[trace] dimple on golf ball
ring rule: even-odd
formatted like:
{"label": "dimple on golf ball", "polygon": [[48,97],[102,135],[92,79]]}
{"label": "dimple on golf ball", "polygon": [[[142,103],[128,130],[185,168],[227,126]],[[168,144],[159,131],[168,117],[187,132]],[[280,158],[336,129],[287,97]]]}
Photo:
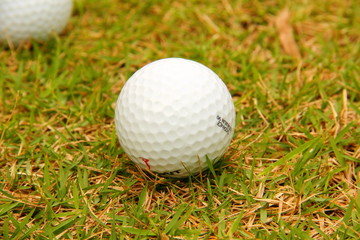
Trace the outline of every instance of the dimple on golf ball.
{"label": "dimple on golf ball", "polygon": [[72,0],[0,0],[0,41],[9,41],[16,44],[32,39],[39,40],[46,40],[50,35],[60,33],[66,25],[71,15],[73,5]]}
{"label": "dimple on golf ball", "polygon": [[194,174],[208,167],[208,161],[215,163],[225,153],[232,139],[235,123],[235,110],[231,95],[222,80],[211,70],[205,66],[195,61],[178,58],[166,58],[151,63],[138,70],[128,80],[121,91],[116,104],[115,115],[116,130],[121,146],[131,160],[142,168],[162,175],[181,178]]}

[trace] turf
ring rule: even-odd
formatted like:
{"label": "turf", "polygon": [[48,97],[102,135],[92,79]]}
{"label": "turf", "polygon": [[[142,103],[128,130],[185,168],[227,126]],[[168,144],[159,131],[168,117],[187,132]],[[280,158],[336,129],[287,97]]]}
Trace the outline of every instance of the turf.
{"label": "turf", "polygon": [[[1,44],[0,52],[0,239],[240,239],[360,239],[360,233],[360,36],[360,5],[357,0],[305,1],[244,0],[200,1],[146,1],[78,0],[75,5],[73,16],[64,33],[50,41],[28,43],[16,48]],[[113,122],[115,101],[124,83],[137,69],[150,62],[164,57],[181,57],[199,61],[214,70],[226,83],[233,97],[237,113],[237,122],[233,142],[222,160],[209,170],[185,180],[166,179],[145,173],[132,164],[122,150],[117,140]]]}

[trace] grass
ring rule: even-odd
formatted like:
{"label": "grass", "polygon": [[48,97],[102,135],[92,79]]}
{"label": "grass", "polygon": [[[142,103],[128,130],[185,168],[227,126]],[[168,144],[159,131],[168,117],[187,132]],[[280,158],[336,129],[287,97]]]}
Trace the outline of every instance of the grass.
{"label": "grass", "polygon": [[[7,239],[243,239],[360,239],[360,233],[360,140],[360,31],[359,26],[360,6],[356,0],[306,1],[235,1],[111,1],[77,0],[71,21],[62,35],[48,42],[27,44],[17,48],[8,48],[4,43],[0,48],[0,238]],[[147,175],[130,162],[118,144],[113,123],[115,101],[125,81],[140,67],[154,60],[166,57],[182,57],[198,61],[213,69],[225,82],[230,90],[237,110],[237,124],[233,142],[223,160],[201,175],[184,180],[165,179]],[[282,27],[277,24],[282,9],[288,9],[291,19]],[[285,46],[295,43],[300,55]],[[294,41],[285,33],[289,29],[294,32]]]}

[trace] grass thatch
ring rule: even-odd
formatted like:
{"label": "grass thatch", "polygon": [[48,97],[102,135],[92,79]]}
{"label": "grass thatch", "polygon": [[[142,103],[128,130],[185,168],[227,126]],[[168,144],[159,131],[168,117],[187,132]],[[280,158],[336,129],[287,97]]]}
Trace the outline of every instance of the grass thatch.
{"label": "grass thatch", "polygon": [[[168,1],[88,1],[80,0],[76,2],[73,18],[62,36],[46,43],[29,43],[16,48],[0,46],[0,239],[97,239],[101,238],[124,239],[360,239],[360,165],[360,6],[356,0],[306,1]],[[144,172],[130,162],[118,144],[113,124],[114,104],[125,81],[140,67],[154,60],[166,57],[181,57],[196,60],[213,69],[226,83],[231,92],[237,111],[237,125],[233,142],[223,160],[201,175],[184,180],[163,179]]]}

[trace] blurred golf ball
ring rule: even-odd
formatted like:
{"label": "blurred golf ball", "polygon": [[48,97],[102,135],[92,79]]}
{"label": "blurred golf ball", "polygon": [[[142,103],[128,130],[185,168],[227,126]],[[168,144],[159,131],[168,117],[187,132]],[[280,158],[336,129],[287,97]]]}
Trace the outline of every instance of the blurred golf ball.
{"label": "blurred golf ball", "polygon": [[150,63],[137,71],[125,84],[117,100],[115,112],[115,120],[116,130],[121,146],[131,160],[141,167],[162,175],[182,178],[196,173],[208,167],[208,160],[214,163],[222,156],[227,149],[232,139],[235,123],[235,111],[232,98],[225,84],[212,70],[197,62],[179,58],[167,58]]}
{"label": "blurred golf ball", "polygon": [[50,35],[60,33],[66,25],[71,15],[72,9],[72,0],[0,0],[0,41],[9,41],[17,45],[23,41],[26,41],[31,39],[40,40],[46,40]]}

